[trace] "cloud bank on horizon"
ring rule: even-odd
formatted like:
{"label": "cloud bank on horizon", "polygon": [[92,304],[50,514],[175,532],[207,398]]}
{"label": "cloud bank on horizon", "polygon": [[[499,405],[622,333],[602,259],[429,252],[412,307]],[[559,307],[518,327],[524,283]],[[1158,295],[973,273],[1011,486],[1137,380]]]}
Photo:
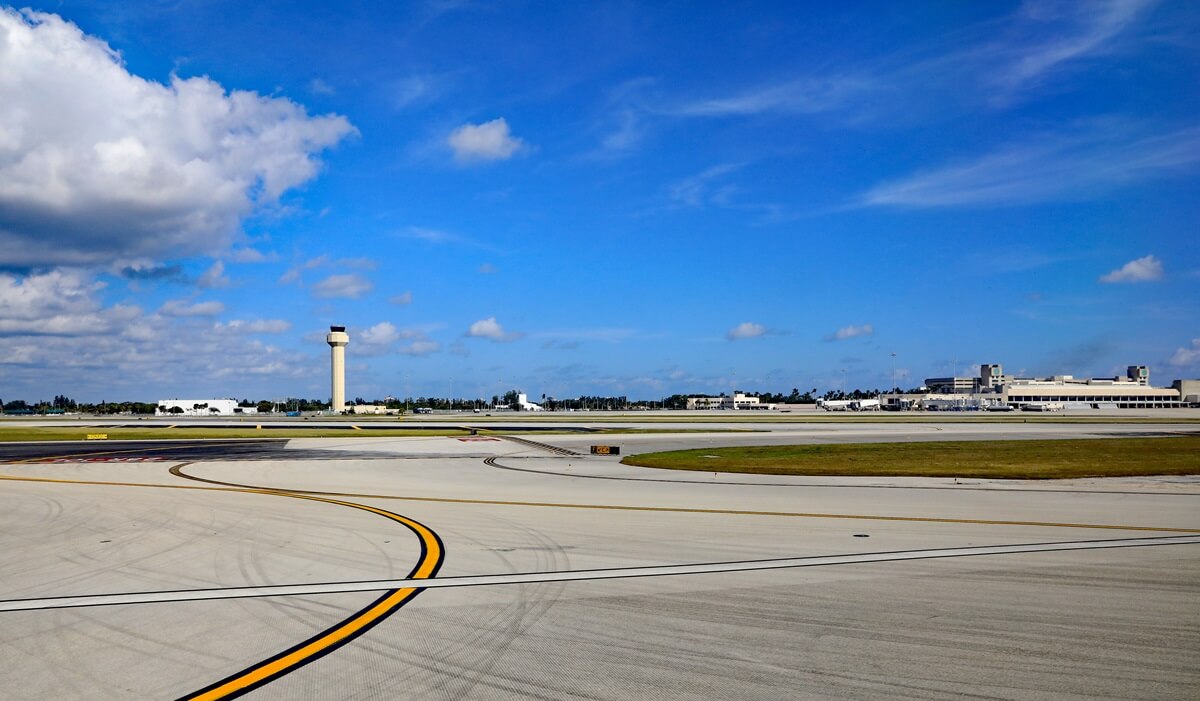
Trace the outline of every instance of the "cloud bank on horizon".
{"label": "cloud bank on horizon", "polygon": [[[936,3],[819,8],[803,18],[768,7],[732,8],[715,2],[689,14],[639,3],[555,9],[516,5],[419,15],[412,7],[304,8],[300,14],[269,8],[251,17],[220,0],[166,14],[134,0],[117,12],[43,2],[0,10],[0,388],[3,397],[66,393],[81,399],[250,394],[253,398],[328,395],[320,330],[333,322],[351,327],[351,395],[492,394],[519,387],[533,395],[626,394],[805,388],[888,386],[894,353],[911,376],[948,374],[968,357],[1044,373],[1111,375],[1134,362],[1182,376],[1200,376],[1200,252],[1195,245],[1200,177],[1200,9],[1186,3],[1122,0],[1074,4],[1017,0],[948,10]],[[831,28],[862,27],[853,43]]]}

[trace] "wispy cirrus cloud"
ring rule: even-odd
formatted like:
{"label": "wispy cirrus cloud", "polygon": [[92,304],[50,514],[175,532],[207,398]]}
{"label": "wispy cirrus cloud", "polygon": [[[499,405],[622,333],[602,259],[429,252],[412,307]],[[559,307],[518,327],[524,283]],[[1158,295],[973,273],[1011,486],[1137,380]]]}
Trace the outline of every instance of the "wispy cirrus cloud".
{"label": "wispy cirrus cloud", "polygon": [[488,243],[483,242],[456,232],[443,229],[420,226],[410,226],[394,234],[400,238],[423,242],[432,246],[440,246],[444,245],[478,249],[495,253],[503,253],[498,248]]}
{"label": "wispy cirrus cloud", "polygon": [[736,187],[720,181],[727,175],[743,167],[744,163],[726,163],[717,165],[671,184],[668,188],[668,195],[671,201],[681,206],[698,207],[708,202],[724,202],[728,200],[729,195],[736,191]]}
{"label": "wispy cirrus cloud", "polygon": [[917,115],[934,116],[933,104],[943,113],[953,104],[1005,108],[1072,67],[1114,52],[1123,39],[1142,39],[1133,31],[1156,0],[1106,0],[1088,3],[1028,2],[1008,17],[981,23],[933,44],[878,59],[798,71],[796,75],[714,95],[659,100],[649,111],[665,116],[699,118],[739,117],[764,114],[804,115],[844,112],[852,123]]}
{"label": "wispy cirrus cloud", "polygon": [[1200,161],[1200,126],[1161,132],[1151,126],[1109,120],[1067,133],[1047,135],[1021,142],[1006,144],[976,158],[878,185],[865,192],[858,200],[859,206],[882,206],[915,208],[1020,205],[1049,201],[1093,198],[1127,184],[1194,168]]}
{"label": "wispy cirrus cloud", "polygon": [[669,116],[688,117],[710,117],[743,116],[771,112],[802,114],[825,112],[847,105],[851,98],[875,90],[874,82],[866,77],[844,76],[815,77],[763,85],[723,96],[695,99],[660,108],[660,112]]}
{"label": "wispy cirrus cloud", "polygon": [[215,316],[223,312],[225,308],[224,304],[218,301],[208,301],[192,303],[182,298],[165,302],[158,312],[164,316],[173,317]]}
{"label": "wispy cirrus cloud", "polygon": [[1100,277],[1099,282],[1108,284],[1156,281],[1163,279],[1163,267],[1161,261],[1153,255],[1148,255],[1128,262],[1121,267]]}
{"label": "wispy cirrus cloud", "polygon": [[336,95],[336,89],[326,81],[320,78],[314,78],[309,82],[308,87],[309,92],[315,95],[328,96]]}
{"label": "wispy cirrus cloud", "polygon": [[277,281],[281,284],[301,283],[302,272],[315,269],[324,265],[328,264],[330,258],[326,255],[320,255],[297,264],[288,269]]}
{"label": "wispy cirrus cloud", "polygon": [[435,244],[459,242],[463,240],[459,235],[442,230],[423,227],[411,226],[399,234],[401,237],[413,239]]}
{"label": "wispy cirrus cloud", "polygon": [[224,323],[218,322],[214,324],[214,330],[219,332],[228,331],[250,334],[277,334],[289,331],[292,327],[292,322],[278,319],[261,319],[259,320],[234,320]]}
{"label": "wispy cirrus cloud", "polygon": [[1146,9],[1156,4],[1156,0],[1108,0],[1104,2],[1076,3],[1050,2],[1026,2],[1012,20],[1014,37],[990,47],[986,53],[1004,60],[996,76],[996,84],[1011,91],[1041,80],[1049,73],[1067,64],[1104,51],[1114,40],[1136,22]]}
{"label": "wispy cirrus cloud", "polygon": [[303,272],[328,267],[338,267],[365,270],[375,270],[378,266],[374,259],[366,257],[360,257],[333,259],[327,255],[323,254],[308,259],[294,265],[285,272],[278,280],[279,284],[302,284]]}
{"label": "wispy cirrus cloud", "polygon": [[573,348],[578,346],[579,341],[598,341],[610,343],[616,343],[626,340],[635,335],[636,330],[628,328],[585,328],[581,329],[569,329],[542,331],[531,334],[531,338],[546,339],[548,344],[543,347]]}

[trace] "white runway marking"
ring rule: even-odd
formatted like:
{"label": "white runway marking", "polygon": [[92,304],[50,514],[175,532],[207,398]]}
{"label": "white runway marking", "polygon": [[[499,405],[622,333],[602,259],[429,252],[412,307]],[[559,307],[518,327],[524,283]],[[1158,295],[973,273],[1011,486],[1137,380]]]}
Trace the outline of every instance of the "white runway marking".
{"label": "white runway marking", "polygon": [[11,600],[0,601],[0,612],[223,599],[290,596],[379,591],[409,587],[423,589],[629,578],[719,573],[961,557],[1135,547],[1200,544],[1199,535],[1020,544],[801,557],[730,562],[585,570],[451,577],[435,579],[403,579],[187,590]]}

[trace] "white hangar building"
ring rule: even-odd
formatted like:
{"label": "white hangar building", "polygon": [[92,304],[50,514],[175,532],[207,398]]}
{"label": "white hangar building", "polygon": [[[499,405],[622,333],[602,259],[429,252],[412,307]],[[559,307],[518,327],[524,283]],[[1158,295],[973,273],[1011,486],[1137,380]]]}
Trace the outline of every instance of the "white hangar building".
{"label": "white hangar building", "polygon": [[257,409],[252,407],[239,407],[237,401],[233,399],[166,399],[159,400],[155,415],[164,416],[231,416],[237,414],[246,414],[257,413]]}

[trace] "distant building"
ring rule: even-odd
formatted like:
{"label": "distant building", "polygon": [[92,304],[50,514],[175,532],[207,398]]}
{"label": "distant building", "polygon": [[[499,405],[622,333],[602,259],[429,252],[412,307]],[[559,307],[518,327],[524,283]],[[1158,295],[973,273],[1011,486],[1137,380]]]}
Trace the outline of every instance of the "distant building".
{"label": "distant building", "polygon": [[951,394],[968,394],[976,391],[977,383],[977,378],[958,377],[935,377],[931,378],[925,378],[924,385],[930,393]]}
{"label": "distant building", "polygon": [[529,402],[526,393],[519,393],[517,399],[517,406],[520,411],[539,412],[544,410],[540,404]]}
{"label": "distant building", "polygon": [[777,407],[773,404],[761,403],[759,398],[735,391],[732,397],[688,397],[686,406],[687,410],[773,410]]}
{"label": "distant building", "polygon": [[1172,408],[1186,405],[1185,392],[1195,393],[1200,399],[1200,381],[1177,381],[1172,388],[1156,388],[1150,385],[1149,367],[1142,365],[1128,366],[1125,377],[1095,378],[1076,378],[1068,374],[1042,378],[1022,378],[1005,375],[1000,364],[981,365],[979,377],[925,378],[926,392],[914,394],[887,394],[880,397],[885,408],[958,409],[981,409],[1000,406],[1013,408],[1032,407],[1049,404],[1095,408]]}
{"label": "distant building", "polygon": [[376,405],[361,404],[357,405],[346,405],[346,413],[360,415],[392,415],[400,413],[398,409],[390,409],[385,405]]}
{"label": "distant building", "polygon": [[1181,401],[1190,405],[1200,404],[1200,380],[1175,380],[1172,385],[1172,388],[1179,392]]}
{"label": "distant building", "polygon": [[244,414],[257,413],[257,409],[252,407],[248,408],[239,407],[237,401],[233,399],[167,399],[159,401],[156,410],[156,415],[165,416],[231,416],[237,414]]}

